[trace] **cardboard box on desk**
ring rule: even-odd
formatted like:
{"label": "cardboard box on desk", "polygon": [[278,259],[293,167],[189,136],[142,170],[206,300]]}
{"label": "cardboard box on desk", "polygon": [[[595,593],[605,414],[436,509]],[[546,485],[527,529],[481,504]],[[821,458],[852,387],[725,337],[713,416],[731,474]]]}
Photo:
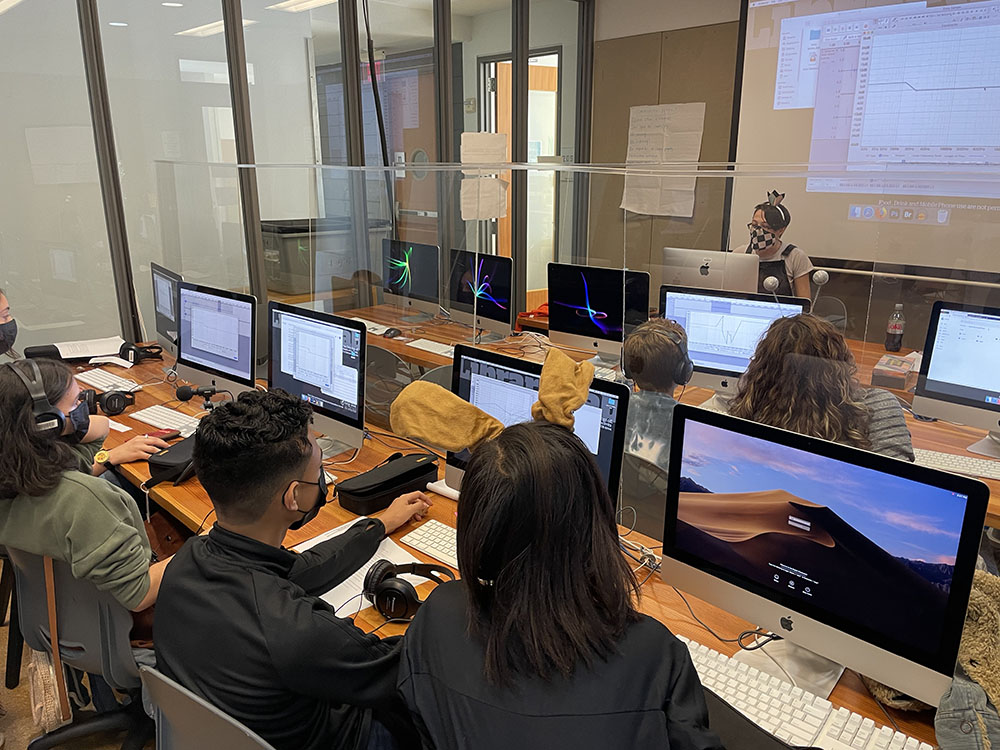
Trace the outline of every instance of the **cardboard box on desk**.
{"label": "cardboard box on desk", "polygon": [[914,367],[914,358],[901,357],[888,354],[882,356],[872,370],[871,385],[906,391],[911,389],[915,386],[919,368]]}

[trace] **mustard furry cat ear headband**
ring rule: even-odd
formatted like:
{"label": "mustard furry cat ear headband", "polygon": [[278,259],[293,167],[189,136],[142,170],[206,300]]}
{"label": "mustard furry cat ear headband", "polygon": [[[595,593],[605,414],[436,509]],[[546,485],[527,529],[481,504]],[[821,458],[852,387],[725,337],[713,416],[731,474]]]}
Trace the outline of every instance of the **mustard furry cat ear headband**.
{"label": "mustard furry cat ear headband", "polygon": [[[501,422],[439,385],[421,381],[406,386],[393,403],[390,412],[390,423],[394,433],[450,451],[474,450],[485,441],[495,438],[505,428]],[[574,413],[586,402],[594,373],[593,365],[588,362],[577,363],[559,349],[550,349],[546,356],[540,379],[538,398],[531,411],[532,418],[537,421],[545,421],[571,429],[574,425]]]}

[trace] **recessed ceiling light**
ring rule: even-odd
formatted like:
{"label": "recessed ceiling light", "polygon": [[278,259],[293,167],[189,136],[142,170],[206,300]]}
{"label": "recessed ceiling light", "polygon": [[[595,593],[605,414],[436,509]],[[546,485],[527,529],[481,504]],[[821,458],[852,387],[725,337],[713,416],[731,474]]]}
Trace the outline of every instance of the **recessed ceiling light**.
{"label": "recessed ceiling light", "polygon": [[24,0],[0,0],[0,13],[6,12],[23,1]]}
{"label": "recessed ceiling light", "polygon": [[[197,37],[205,37],[221,33],[225,31],[224,21],[218,21],[175,33],[175,35],[181,35]],[[241,19],[244,27],[257,23],[257,21],[245,19]]]}
{"label": "recessed ceiling light", "polygon": [[183,3],[175,2],[162,2],[161,5],[165,7],[183,7]]}
{"label": "recessed ceiling light", "polygon": [[109,24],[108,25],[116,27],[127,27],[129,23],[123,22],[109,22]]}
{"label": "recessed ceiling light", "polygon": [[280,10],[288,12],[300,12],[335,3],[338,0],[285,0],[273,5],[267,6],[267,9]]}

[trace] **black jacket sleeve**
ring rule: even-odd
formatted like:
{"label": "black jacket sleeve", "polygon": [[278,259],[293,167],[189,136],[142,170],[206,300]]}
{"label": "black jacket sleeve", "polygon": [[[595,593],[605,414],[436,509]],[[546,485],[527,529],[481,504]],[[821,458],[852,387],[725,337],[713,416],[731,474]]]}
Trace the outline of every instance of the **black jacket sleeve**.
{"label": "black jacket sleeve", "polygon": [[385,527],[379,519],[361,519],[344,533],[317,545],[299,555],[291,567],[288,578],[310,595],[317,596],[326,593],[352,575],[374,556],[385,534]]}
{"label": "black jacket sleeve", "polygon": [[708,729],[708,710],[704,698],[703,689],[687,648],[677,638],[672,638],[666,657],[674,667],[671,673],[672,680],[663,709],[667,720],[667,731],[670,743],[670,750],[697,750],[722,749],[722,744],[718,737]]}

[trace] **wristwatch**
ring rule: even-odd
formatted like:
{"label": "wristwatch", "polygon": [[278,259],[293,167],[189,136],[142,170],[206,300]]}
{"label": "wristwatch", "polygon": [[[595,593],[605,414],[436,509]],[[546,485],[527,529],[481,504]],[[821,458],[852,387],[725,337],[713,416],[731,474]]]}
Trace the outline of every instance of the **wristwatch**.
{"label": "wristwatch", "polygon": [[110,456],[110,450],[102,449],[96,454],[94,459],[95,463],[105,466],[107,469],[111,469],[115,466],[111,463]]}

